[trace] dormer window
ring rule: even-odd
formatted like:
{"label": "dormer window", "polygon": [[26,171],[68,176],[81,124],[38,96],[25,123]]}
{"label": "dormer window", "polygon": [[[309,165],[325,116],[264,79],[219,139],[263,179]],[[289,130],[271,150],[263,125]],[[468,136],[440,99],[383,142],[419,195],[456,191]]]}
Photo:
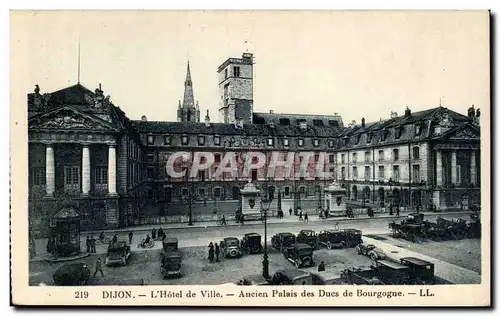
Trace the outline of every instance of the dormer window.
{"label": "dormer window", "polygon": [[381,141],[385,141],[387,137],[388,131],[384,129],[384,130],[381,131]]}
{"label": "dormer window", "polygon": [[346,136],[345,136],[343,140],[344,142],[344,146],[347,146],[349,138]]}
{"label": "dormer window", "polygon": [[328,144],[330,148],[334,147],[334,140],[330,140],[329,139]]}
{"label": "dormer window", "polygon": [[268,140],[268,146],[274,146],[274,139],[271,137],[269,137]]}
{"label": "dormer window", "polygon": [[323,121],[324,120],[318,119],[313,119],[313,125],[316,126],[321,127],[319,126],[324,126]]}
{"label": "dormer window", "polygon": [[299,124],[300,129],[303,131],[305,131],[307,128],[307,123],[304,119],[304,121],[301,121]]}
{"label": "dormer window", "polygon": [[147,138],[147,144],[149,145],[153,145],[154,143],[154,136],[152,135],[148,135]]}
{"label": "dormer window", "polygon": [[164,145],[171,145],[171,136],[169,135],[165,135],[164,138]]}
{"label": "dormer window", "polygon": [[361,134],[358,134],[354,137],[356,137],[356,141],[355,144],[357,145],[358,144],[360,140]]}
{"label": "dormer window", "polygon": [[297,140],[298,144],[299,147],[303,147],[304,145],[304,139],[300,138]]}
{"label": "dormer window", "polygon": [[290,119],[286,118],[280,118],[279,120],[279,124],[283,126],[289,126],[290,124]]}
{"label": "dormer window", "polygon": [[290,146],[289,145],[289,139],[288,138],[284,138],[283,141],[283,145],[286,147]]}
{"label": "dormer window", "polygon": [[319,145],[319,140],[317,139],[313,139],[313,145],[314,147],[318,147]]}
{"label": "dormer window", "polygon": [[422,127],[421,124],[416,124],[415,127],[415,134],[416,136],[420,136]]}
{"label": "dormer window", "polygon": [[221,142],[220,136],[216,135],[215,137],[214,135],[214,145],[219,146]]}
{"label": "dormer window", "polygon": [[184,133],[181,137],[181,144],[183,145],[187,145],[188,143],[188,136],[185,134]]}
{"label": "dormer window", "polygon": [[398,126],[395,131],[395,138],[398,139],[401,137],[403,128],[402,126]]}
{"label": "dormer window", "polygon": [[199,135],[198,138],[198,144],[199,146],[203,146],[205,143],[205,136],[201,135]]}
{"label": "dormer window", "polygon": [[371,133],[367,133],[367,143],[371,143],[372,139],[372,133],[370,132]]}

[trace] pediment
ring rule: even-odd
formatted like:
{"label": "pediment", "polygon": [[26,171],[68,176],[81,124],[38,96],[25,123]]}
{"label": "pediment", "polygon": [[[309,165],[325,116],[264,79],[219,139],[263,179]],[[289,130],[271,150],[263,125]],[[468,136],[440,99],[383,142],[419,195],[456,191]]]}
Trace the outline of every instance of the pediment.
{"label": "pediment", "polygon": [[480,139],[480,131],[476,128],[473,127],[469,125],[467,125],[460,128],[450,132],[447,138],[454,140],[468,140],[472,139],[476,140]]}
{"label": "pediment", "polygon": [[112,123],[105,120],[94,115],[81,112],[69,106],[65,106],[63,107],[48,113],[37,115],[29,119],[29,129],[58,130],[83,130],[100,131],[115,132],[119,129],[112,124]]}

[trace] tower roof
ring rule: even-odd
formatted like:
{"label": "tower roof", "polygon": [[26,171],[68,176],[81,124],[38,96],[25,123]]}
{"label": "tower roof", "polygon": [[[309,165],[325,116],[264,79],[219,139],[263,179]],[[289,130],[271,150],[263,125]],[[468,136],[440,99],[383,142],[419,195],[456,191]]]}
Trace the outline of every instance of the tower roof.
{"label": "tower roof", "polygon": [[183,108],[194,108],[195,104],[194,99],[194,95],[192,85],[189,60],[187,66],[187,70],[185,84],[184,96],[183,101],[183,105],[182,103]]}

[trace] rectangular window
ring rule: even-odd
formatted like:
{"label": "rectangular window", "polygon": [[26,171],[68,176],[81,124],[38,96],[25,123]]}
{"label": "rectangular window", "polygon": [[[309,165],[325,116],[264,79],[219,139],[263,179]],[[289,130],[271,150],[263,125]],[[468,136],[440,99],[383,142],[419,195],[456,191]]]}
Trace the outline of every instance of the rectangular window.
{"label": "rectangular window", "polygon": [[240,77],[240,68],[239,66],[235,66],[234,68],[233,66],[233,73],[234,77]]}
{"label": "rectangular window", "polygon": [[395,138],[398,139],[401,137],[403,127],[397,127],[395,133]]}
{"label": "rectangular window", "polygon": [[379,170],[378,179],[381,181],[383,181],[385,177],[385,171],[384,166],[379,166]]}
{"label": "rectangular window", "polygon": [[345,162],[345,154],[341,154],[341,163],[344,164]]}
{"label": "rectangular window", "polygon": [[353,153],[352,157],[352,161],[353,163],[357,163],[357,154],[355,153]]}
{"label": "rectangular window", "polygon": [[45,185],[46,183],[46,177],[45,168],[43,167],[34,167],[32,168],[31,169],[31,181],[32,185]]}
{"label": "rectangular window", "polygon": [[272,138],[268,138],[268,146],[274,146],[274,139]]}
{"label": "rectangular window", "polygon": [[341,170],[341,179],[344,180],[345,180],[345,167],[342,167]]}
{"label": "rectangular window", "polygon": [[99,185],[103,185],[108,184],[108,171],[107,167],[97,167],[93,170],[95,170],[95,184]]}
{"label": "rectangular window", "polygon": [[198,171],[198,179],[201,181],[205,181],[205,172],[203,169],[202,171]]}
{"label": "rectangular window", "polygon": [[300,186],[299,191],[300,194],[305,194],[306,192],[306,187],[304,186]]}
{"label": "rectangular window", "polygon": [[283,138],[283,143],[285,147],[288,147],[289,145],[289,141],[286,137],[284,140]]}
{"label": "rectangular window", "polygon": [[356,145],[359,144],[360,138],[361,138],[361,134],[357,134],[355,137],[355,143]]}
{"label": "rectangular window", "polygon": [[358,170],[356,166],[354,166],[352,170],[353,172],[353,179],[357,179],[358,175]]}
{"label": "rectangular window", "polygon": [[416,125],[415,126],[415,135],[418,136],[421,134],[421,126],[422,125],[418,124]]}
{"label": "rectangular window", "polygon": [[318,147],[319,145],[319,140],[318,139],[314,139],[313,141],[313,145],[314,147]]}
{"label": "rectangular window", "polygon": [[393,160],[397,161],[398,159],[399,161],[399,150],[397,149],[393,149]]}
{"label": "rectangular window", "polygon": [[379,160],[380,161],[384,161],[384,152],[383,150],[379,150],[378,154]]}
{"label": "rectangular window", "polygon": [[166,135],[165,137],[164,135],[164,145],[171,145],[171,137],[170,135]]}
{"label": "rectangular window", "polygon": [[290,187],[286,186],[284,188],[284,194],[285,196],[289,196],[290,194]]}
{"label": "rectangular window", "polygon": [[330,148],[334,147],[334,141],[333,140],[329,140],[328,143]]}
{"label": "rectangular window", "polygon": [[413,147],[413,159],[417,160],[420,159],[419,151],[419,147]]}
{"label": "rectangular window", "polygon": [[187,135],[182,135],[181,138],[181,144],[183,145],[187,145],[188,143],[188,141],[189,139]]}
{"label": "rectangular window", "polygon": [[66,167],[64,168],[65,188],[67,189],[71,189],[75,190],[79,189],[80,178],[79,168],[77,167]]}
{"label": "rectangular window", "polygon": [[152,153],[148,153],[147,156],[147,158],[149,162],[153,162],[154,160],[154,154]]}
{"label": "rectangular window", "polygon": [[371,143],[372,137],[372,133],[368,133],[367,136],[367,143]]}
{"label": "rectangular window", "polygon": [[334,154],[330,154],[329,157],[329,161],[330,163],[334,163],[335,157],[335,155]]}
{"label": "rectangular window", "polygon": [[413,165],[412,168],[412,181],[418,183],[421,181],[420,176],[420,165]]}
{"label": "rectangular window", "polygon": [[220,136],[214,136],[214,145],[219,146],[221,142]]}
{"label": "rectangular window", "polygon": [[214,189],[214,197],[220,199],[222,195],[222,188],[218,187],[217,187],[215,188]]}
{"label": "rectangular window", "polygon": [[224,71],[225,77],[226,80],[228,77],[228,70],[227,67]]}
{"label": "rectangular window", "polygon": [[252,181],[257,181],[257,170],[253,169],[252,172],[251,177]]}
{"label": "rectangular window", "polygon": [[366,181],[369,181],[370,179],[370,168],[369,166],[365,166],[364,177]]}
{"label": "rectangular window", "polygon": [[147,138],[147,144],[149,145],[153,145],[154,143],[154,136],[150,135],[148,135]]}
{"label": "rectangular window", "polygon": [[319,161],[319,154],[316,153],[314,156],[314,159],[316,162]]}
{"label": "rectangular window", "polygon": [[299,147],[303,147],[304,143],[304,140],[300,138],[298,140],[298,145]]}
{"label": "rectangular window", "polygon": [[221,161],[221,154],[215,154],[214,157],[214,162],[216,163],[220,163]]}
{"label": "rectangular window", "polygon": [[205,143],[205,137],[203,136],[198,136],[198,145],[203,146]]}
{"label": "rectangular window", "polygon": [[366,163],[370,162],[370,152],[368,151],[367,150],[364,154],[365,161]]}
{"label": "rectangular window", "polygon": [[205,196],[205,188],[198,188],[198,194],[201,196]]}
{"label": "rectangular window", "polygon": [[400,181],[399,174],[399,166],[395,165],[394,164],[393,169],[392,180],[396,182],[399,182]]}

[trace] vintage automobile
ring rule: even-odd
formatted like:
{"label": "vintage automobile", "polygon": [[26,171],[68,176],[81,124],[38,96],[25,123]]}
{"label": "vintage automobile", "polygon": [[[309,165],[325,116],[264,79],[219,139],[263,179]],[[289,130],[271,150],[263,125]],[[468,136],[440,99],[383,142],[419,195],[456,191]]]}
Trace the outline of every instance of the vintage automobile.
{"label": "vintage automobile", "polygon": [[108,266],[119,264],[124,266],[127,264],[131,254],[131,250],[129,245],[124,241],[118,241],[113,243],[108,246],[107,255],[104,263]]}
{"label": "vintage automobile", "polygon": [[164,278],[172,276],[175,276],[180,277],[181,275],[181,271],[182,260],[181,255],[179,251],[167,251],[162,253],[164,254],[161,257],[161,273]]}
{"label": "vintage automobile", "polygon": [[274,235],[271,239],[271,243],[274,248],[280,250],[282,253],[286,247],[290,247],[291,245],[296,243],[296,239],[295,235],[289,232],[282,232],[284,233],[279,233]]}
{"label": "vintage automobile", "polygon": [[72,263],[61,266],[53,275],[54,285],[59,286],[78,286],[87,284],[87,283],[90,278],[90,269],[86,264],[82,263]]}
{"label": "vintage automobile", "polygon": [[362,238],[362,231],[357,229],[348,229],[350,228],[342,230],[346,233],[346,238],[345,243],[348,248],[354,247],[362,243],[363,243]]}
{"label": "vintage automobile", "polygon": [[318,237],[315,231],[309,230],[301,230],[297,236],[296,238],[296,242],[298,243],[302,243],[307,244],[314,248],[317,248],[318,244]]}
{"label": "vintage automobile", "polygon": [[420,259],[413,257],[405,257],[400,259],[401,265],[408,266],[410,270],[409,272],[412,283],[419,284],[433,284],[435,281],[434,268],[434,264],[430,262]]}
{"label": "vintage automobile", "polygon": [[238,285],[253,286],[251,285],[259,286],[266,285],[270,285],[269,280],[265,279],[261,274],[252,274],[254,275],[249,275],[245,276],[237,282]]}
{"label": "vintage automobile", "polygon": [[346,269],[341,273],[341,277],[344,282],[345,283],[353,285],[382,285],[386,284],[379,278],[377,271],[370,269],[361,269],[353,268],[351,269]]}
{"label": "vintage automobile", "polygon": [[313,278],[313,285],[341,285],[345,283],[343,279],[339,277],[339,275],[337,271],[323,271],[321,272],[317,272],[311,273]]}
{"label": "vintage automobile", "polygon": [[174,237],[167,237],[163,239],[162,243],[162,247],[164,251],[177,251],[178,249],[178,239]]}
{"label": "vintage automobile", "polygon": [[372,244],[359,244],[356,246],[356,250],[357,254],[361,254],[370,258],[373,260],[379,260],[387,258],[385,252],[381,249]]}
{"label": "vintage automobile", "polygon": [[297,269],[280,269],[282,270],[277,270],[271,279],[270,282],[271,285],[313,285],[313,277],[310,272]]}
{"label": "vintage automobile", "polygon": [[237,258],[241,257],[242,253],[240,247],[240,243],[237,237],[228,237],[223,239],[225,240],[220,241],[220,247],[222,255],[226,258]]}
{"label": "vintage automobile", "polygon": [[246,252],[248,254],[253,254],[260,253],[262,249],[261,239],[261,235],[256,233],[246,233],[242,239],[240,246],[241,246],[242,250]]}
{"label": "vintage automobile", "polygon": [[284,257],[289,261],[293,263],[297,268],[314,266],[315,263],[313,259],[313,252],[314,248],[306,244],[301,243],[297,243],[285,248],[283,252]]}
{"label": "vintage automobile", "polygon": [[318,235],[318,243],[325,245],[328,249],[339,248],[346,248],[354,247],[361,243],[362,243],[362,231],[355,229],[345,229],[340,231],[334,230],[325,230],[321,231]]}
{"label": "vintage automobile", "polygon": [[399,263],[388,260],[377,260],[374,265],[371,266],[371,269],[375,271],[377,276],[380,280],[386,284],[394,285],[411,284],[410,273],[410,267],[406,266]]}
{"label": "vintage automobile", "polygon": [[408,214],[407,218],[401,222],[402,225],[407,224],[419,224],[423,222],[424,220],[424,214],[422,213],[411,213],[409,214]]}

